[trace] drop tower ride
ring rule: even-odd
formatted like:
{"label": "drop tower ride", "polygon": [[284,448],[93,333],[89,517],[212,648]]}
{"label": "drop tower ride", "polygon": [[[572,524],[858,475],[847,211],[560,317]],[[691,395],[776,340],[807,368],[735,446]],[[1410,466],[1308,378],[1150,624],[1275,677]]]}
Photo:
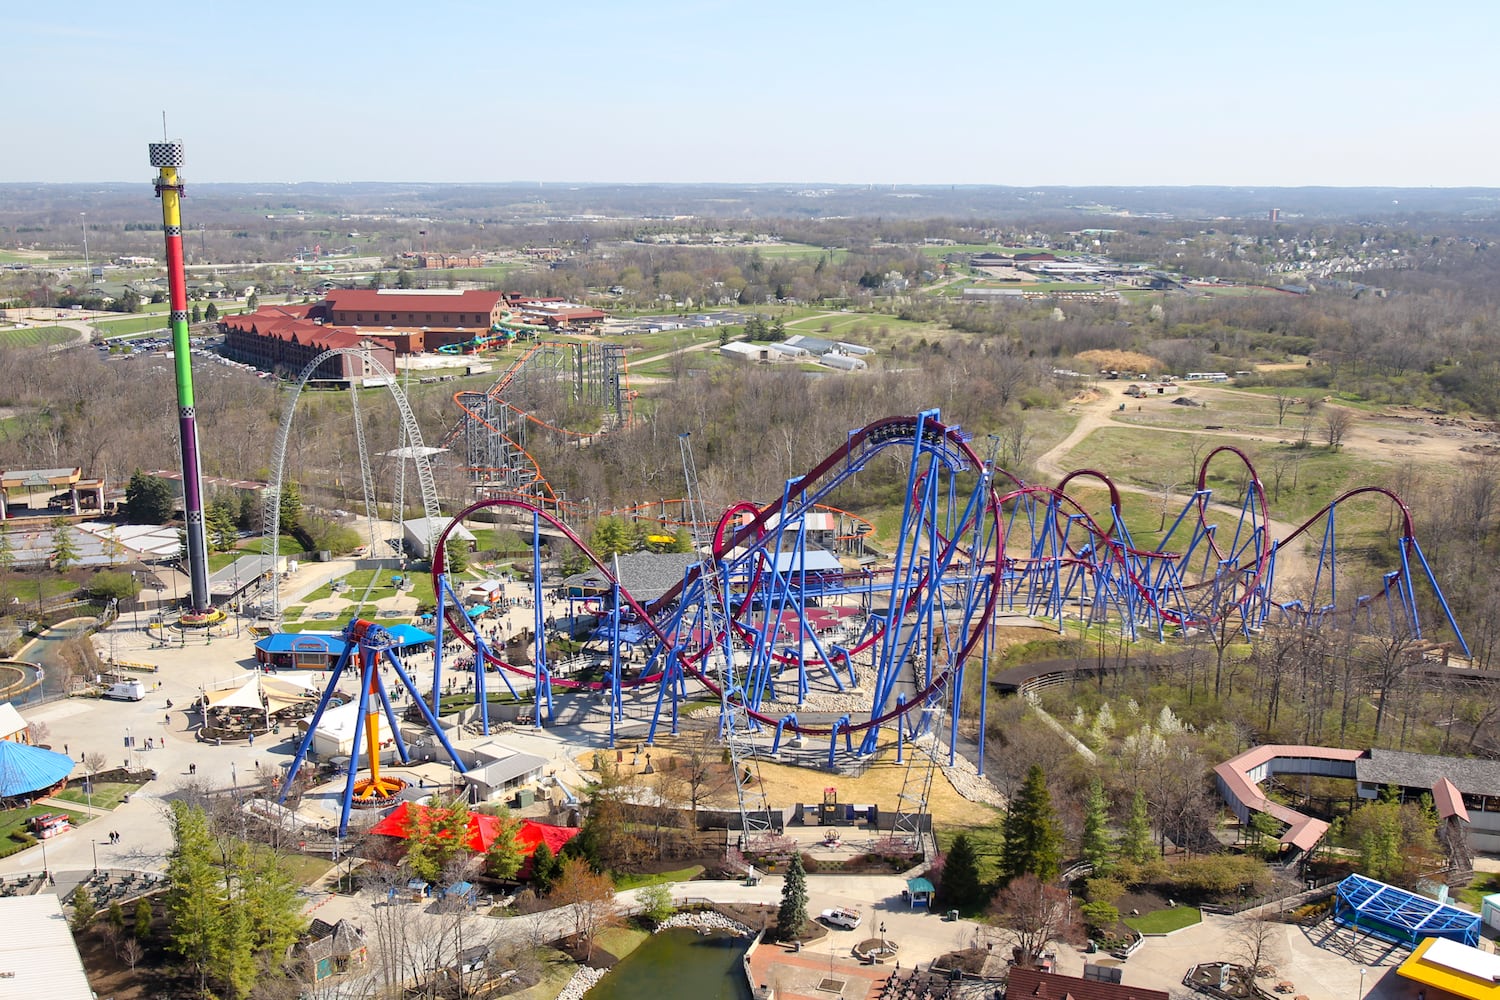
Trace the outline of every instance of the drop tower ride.
{"label": "drop tower ride", "polygon": [[205,524],[191,366],[180,203],[184,187],[178,172],[183,160],[183,148],[180,142],[149,142],[150,163],[160,171],[155,181],[156,196],[161,199],[169,288],[169,301],[180,437],[186,542],[191,584],[189,613],[183,616],[182,625],[206,624],[216,617],[212,606],[208,578]]}

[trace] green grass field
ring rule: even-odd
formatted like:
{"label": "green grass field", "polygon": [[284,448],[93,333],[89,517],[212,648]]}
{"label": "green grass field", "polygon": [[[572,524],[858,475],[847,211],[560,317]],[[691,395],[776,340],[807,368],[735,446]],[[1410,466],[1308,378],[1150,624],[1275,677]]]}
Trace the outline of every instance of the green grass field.
{"label": "green grass field", "polygon": [[1176,907],[1149,912],[1138,917],[1124,917],[1124,923],[1143,934],[1163,934],[1178,930],[1201,922],[1201,912],[1195,907],[1180,905]]}
{"label": "green grass field", "polygon": [[81,786],[70,787],[54,796],[59,799],[85,805],[91,805],[96,809],[112,809],[120,804],[125,796],[142,787],[144,783],[106,782],[94,782],[91,798]]}
{"label": "green grass field", "polygon": [[127,318],[115,320],[99,321],[92,324],[101,336],[108,338],[126,337],[158,330],[165,331],[169,329],[166,315],[133,315]]}
{"label": "green grass field", "polygon": [[46,326],[22,328],[0,331],[0,345],[8,347],[42,347],[65,343],[79,338],[80,334],[71,328],[60,326]]}
{"label": "green grass field", "polygon": [[89,818],[83,812],[72,812],[45,805],[33,805],[29,807],[0,811],[0,858],[25,849],[35,842],[26,831],[28,823],[32,817],[48,813],[68,815],[74,826],[78,826]]}
{"label": "green grass field", "polygon": [[616,891],[624,891],[649,885],[691,881],[705,870],[702,865],[694,865],[683,869],[651,874],[638,874],[634,873],[618,874],[613,875]]}

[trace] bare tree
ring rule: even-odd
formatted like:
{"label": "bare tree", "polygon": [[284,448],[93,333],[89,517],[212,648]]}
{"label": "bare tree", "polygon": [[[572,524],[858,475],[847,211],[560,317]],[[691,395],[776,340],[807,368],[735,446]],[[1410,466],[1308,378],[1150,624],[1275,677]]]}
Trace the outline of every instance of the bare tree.
{"label": "bare tree", "polygon": [[1297,405],[1302,402],[1302,398],[1285,389],[1277,388],[1272,397],[1276,407],[1278,427],[1283,424],[1285,416]]}
{"label": "bare tree", "polygon": [[585,960],[591,959],[594,942],[599,932],[617,921],[618,917],[612,883],[608,876],[592,872],[585,860],[570,858],[564,861],[563,871],[549,897],[560,906],[571,906],[575,939],[585,950]]}
{"label": "bare tree", "polygon": [[1349,410],[1342,407],[1328,407],[1323,417],[1323,435],[1326,443],[1331,450],[1338,450],[1341,446],[1343,439],[1355,421],[1354,414]]}
{"label": "bare tree", "polygon": [[1000,924],[1016,934],[1020,963],[1027,966],[1034,965],[1050,943],[1060,940],[1071,941],[1078,935],[1079,926],[1069,894],[1062,887],[1044,883],[1034,875],[1028,873],[1012,880],[998,895],[989,910]]}
{"label": "bare tree", "polygon": [[1285,959],[1283,925],[1260,912],[1248,919],[1241,921],[1232,936],[1235,948],[1235,955],[1251,973],[1252,977],[1275,975],[1275,965]]}
{"label": "bare tree", "polygon": [[119,953],[120,958],[128,965],[132,972],[144,956],[144,946],[133,937],[127,937],[121,946]]}

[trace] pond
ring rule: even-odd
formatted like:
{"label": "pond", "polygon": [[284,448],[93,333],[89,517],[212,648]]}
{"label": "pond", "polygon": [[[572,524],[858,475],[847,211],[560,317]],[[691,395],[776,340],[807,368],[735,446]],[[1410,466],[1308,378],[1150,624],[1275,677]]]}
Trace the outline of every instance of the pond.
{"label": "pond", "polygon": [[691,997],[695,1000],[751,1000],[752,995],[744,976],[742,959],[750,940],[722,934],[701,935],[695,930],[680,928],[652,935],[636,950],[621,961],[588,992],[588,1000],[662,1000],[663,996]]}

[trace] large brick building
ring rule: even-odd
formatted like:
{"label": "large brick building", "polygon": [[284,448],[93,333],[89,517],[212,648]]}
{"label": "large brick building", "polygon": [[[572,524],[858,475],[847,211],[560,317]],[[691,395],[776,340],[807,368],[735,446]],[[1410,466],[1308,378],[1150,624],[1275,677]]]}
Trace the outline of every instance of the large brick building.
{"label": "large brick building", "polygon": [[[319,354],[334,348],[356,348],[364,350],[387,371],[395,372],[396,347],[388,338],[372,336],[369,332],[327,325],[312,316],[321,305],[289,305],[285,306],[263,306],[253,313],[226,317],[219,324],[225,336],[224,356],[266,371],[295,377]],[[326,360],[311,376],[317,381],[358,385],[366,378],[379,374],[368,359],[349,355],[341,355]]]}
{"label": "large brick building", "polygon": [[324,304],[327,322],[339,326],[445,329],[465,329],[471,334],[484,331],[500,322],[505,312],[502,293],[474,290],[337,289],[326,293]]}

